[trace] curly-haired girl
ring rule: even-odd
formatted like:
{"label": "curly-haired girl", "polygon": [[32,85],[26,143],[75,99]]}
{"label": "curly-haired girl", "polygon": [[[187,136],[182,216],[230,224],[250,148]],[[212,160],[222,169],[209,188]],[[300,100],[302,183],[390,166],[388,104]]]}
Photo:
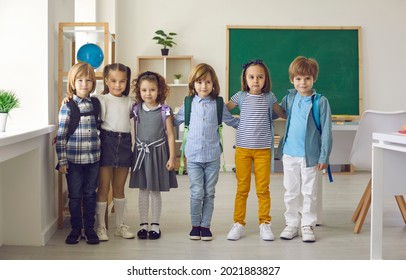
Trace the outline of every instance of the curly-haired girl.
{"label": "curly-haired girl", "polygon": [[[140,229],[137,235],[139,239],[157,239],[161,237],[161,232],[159,222],[162,208],[161,195],[161,191],[168,191],[172,188],[177,188],[176,172],[174,171],[176,158],[175,153],[175,139],[173,125],[173,114],[171,109],[164,103],[169,93],[169,88],[162,76],[154,72],[147,71],[140,74],[133,82],[135,96],[137,100],[133,110],[135,115],[134,122],[135,142],[133,153],[133,163],[129,187],[132,188],[139,188],[139,201]],[[151,197],[151,212],[152,216],[150,229],[148,226],[149,197]]]}

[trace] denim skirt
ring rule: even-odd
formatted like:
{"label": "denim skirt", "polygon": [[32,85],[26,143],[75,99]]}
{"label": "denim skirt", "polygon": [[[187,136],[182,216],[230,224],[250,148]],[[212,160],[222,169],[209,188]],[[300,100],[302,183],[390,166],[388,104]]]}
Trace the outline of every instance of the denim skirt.
{"label": "denim skirt", "polygon": [[100,134],[101,146],[101,151],[100,166],[123,167],[131,167],[132,161],[132,138],[130,133],[125,133],[101,130]]}

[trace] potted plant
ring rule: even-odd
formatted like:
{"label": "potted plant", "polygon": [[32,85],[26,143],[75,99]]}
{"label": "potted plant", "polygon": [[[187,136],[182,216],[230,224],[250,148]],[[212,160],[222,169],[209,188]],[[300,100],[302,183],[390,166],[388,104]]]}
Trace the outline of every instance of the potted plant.
{"label": "potted plant", "polygon": [[6,90],[0,90],[0,132],[4,132],[5,130],[7,118],[9,113],[12,109],[20,107],[20,103],[19,99],[14,92]]}
{"label": "potted plant", "polygon": [[151,39],[156,40],[157,40],[157,44],[159,44],[163,46],[163,47],[161,50],[162,55],[164,56],[168,55],[169,50],[168,48],[174,47],[172,46],[177,44],[173,41],[173,36],[177,35],[177,33],[171,32],[170,31],[167,35],[163,30],[158,30],[154,33],[157,34],[156,36]]}
{"label": "potted plant", "polygon": [[183,75],[181,73],[178,73],[174,74],[174,76],[175,80],[174,78],[174,84],[179,84],[180,83],[180,79],[181,79]]}

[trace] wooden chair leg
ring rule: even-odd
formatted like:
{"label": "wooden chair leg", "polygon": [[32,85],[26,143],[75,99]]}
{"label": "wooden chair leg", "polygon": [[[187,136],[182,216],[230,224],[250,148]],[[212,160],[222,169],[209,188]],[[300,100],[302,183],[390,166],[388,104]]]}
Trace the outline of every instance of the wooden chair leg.
{"label": "wooden chair leg", "polygon": [[355,222],[356,222],[358,218],[361,211],[362,207],[364,204],[367,198],[368,188],[371,188],[372,178],[369,181],[367,186],[364,191],[362,196],[354,213],[352,217],[352,221]]}
{"label": "wooden chair leg", "polygon": [[399,208],[405,224],[406,224],[406,203],[403,195],[396,195],[395,198]]}
{"label": "wooden chair leg", "polygon": [[354,233],[360,233],[361,230],[367,214],[371,204],[371,180],[370,180],[366,189],[365,198],[364,202],[361,209],[354,228]]}

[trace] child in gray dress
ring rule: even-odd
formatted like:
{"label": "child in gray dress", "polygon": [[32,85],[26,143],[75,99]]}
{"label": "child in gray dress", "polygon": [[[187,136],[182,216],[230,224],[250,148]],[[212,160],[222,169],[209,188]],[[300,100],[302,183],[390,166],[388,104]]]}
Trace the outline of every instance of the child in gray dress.
{"label": "child in gray dress", "polygon": [[[173,114],[170,108],[164,104],[166,98],[169,92],[169,88],[162,76],[154,72],[148,71],[140,74],[137,78],[133,80],[134,91],[136,98],[136,103],[133,108],[134,118],[135,143],[133,153],[133,162],[129,188],[139,188],[139,201],[140,229],[137,235],[139,239],[156,239],[160,238],[161,234],[159,223],[162,207],[161,196],[161,191],[168,191],[172,188],[177,188],[177,183],[176,174],[174,170],[176,158],[175,153],[175,139],[173,125]],[[151,212],[152,216],[150,229],[148,231],[148,225],[149,197],[151,197]]]}

